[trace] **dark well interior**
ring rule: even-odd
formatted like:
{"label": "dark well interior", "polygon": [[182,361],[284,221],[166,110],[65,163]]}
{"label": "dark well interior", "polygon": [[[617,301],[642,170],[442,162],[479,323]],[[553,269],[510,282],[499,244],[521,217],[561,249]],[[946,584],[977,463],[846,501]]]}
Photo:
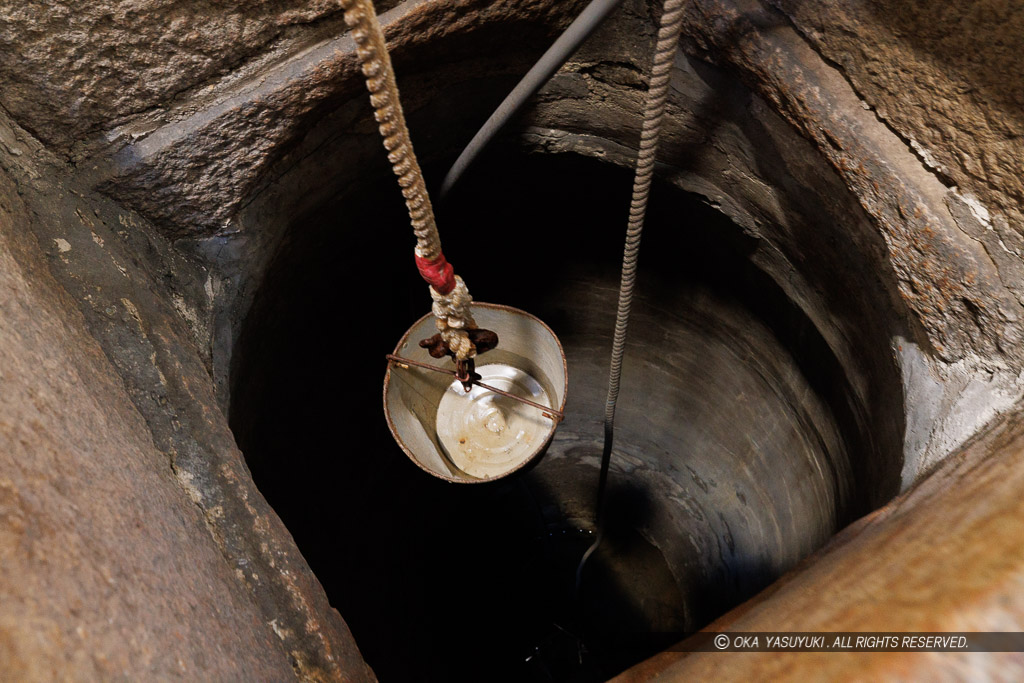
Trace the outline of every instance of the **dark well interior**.
{"label": "dark well interior", "polygon": [[568,413],[543,461],[525,473],[492,484],[456,485],[433,479],[408,460],[388,433],[381,404],[384,355],[430,304],[411,259],[412,238],[394,180],[384,173],[303,220],[278,252],[237,343],[231,422],[259,488],[284,521],[381,681],[602,680],[667,646],[762,589],[852,519],[878,505],[897,489],[901,444],[871,442],[875,426],[859,420],[847,373],[815,327],[771,278],[750,263],[751,240],[722,214],[674,187],[655,185],[641,253],[639,291],[631,323],[610,485],[607,543],[587,569],[579,602],[573,601],[574,569],[591,537],[605,387],[631,172],[580,156],[527,154],[508,145],[487,155],[438,213],[447,255],[478,299],[516,306],[541,317],[559,335],[569,360]]}

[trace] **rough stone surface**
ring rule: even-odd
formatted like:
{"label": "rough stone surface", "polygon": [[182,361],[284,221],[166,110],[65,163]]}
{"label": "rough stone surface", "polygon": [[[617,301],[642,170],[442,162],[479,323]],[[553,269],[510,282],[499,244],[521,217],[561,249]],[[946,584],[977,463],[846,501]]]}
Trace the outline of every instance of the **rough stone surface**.
{"label": "rough stone surface", "polygon": [[904,300],[925,326],[934,352],[949,362],[975,351],[991,356],[1006,355],[1019,361],[1022,338],[1021,305],[1003,283],[996,265],[982,246],[960,230],[944,206],[945,188],[892,132],[885,128],[860,100],[839,72],[828,65],[788,26],[784,17],[753,2],[730,3],[710,0],[696,3],[689,28],[703,53],[740,68],[746,81],[779,109],[780,113],[812,141],[844,179],[884,235]]}
{"label": "rough stone surface", "polygon": [[[0,170],[0,592],[0,654],[5,676],[16,680],[265,679],[288,680],[294,675],[286,651],[207,531],[203,517],[177,481],[168,457],[153,444],[147,426],[103,352],[88,333],[83,318],[52,279],[27,226],[33,220],[9,177]],[[68,242],[52,242],[53,259],[67,253]]]}
{"label": "rough stone surface", "polygon": [[[346,35],[339,35],[298,51],[244,80],[225,82],[208,106],[144,135],[115,154],[113,166],[100,171],[111,176],[101,182],[102,189],[150,217],[172,237],[208,235],[219,230],[228,232],[239,209],[253,198],[254,190],[268,181],[268,168],[301,140],[309,129],[331,109],[356,96],[366,99],[355,56],[355,42]],[[552,5],[541,1],[529,2],[465,0],[455,3],[432,0],[409,0],[380,15],[393,51],[400,86],[416,75],[416,64],[404,61],[409,50],[429,51],[434,59],[445,61],[460,57],[460,36],[479,32],[521,51],[525,42],[547,34],[577,3]],[[493,26],[521,26],[520,34],[496,34]],[[441,80],[435,86],[441,90],[449,84]],[[500,42],[487,49],[498,49]]]}
{"label": "rough stone surface", "polygon": [[839,67],[875,113],[912,146],[923,162],[948,186],[974,201],[983,218],[983,235],[976,235],[1020,298],[1024,298],[1021,261],[1024,256],[1024,161],[1024,88],[1018,75],[1024,70],[1024,18],[1013,4],[1000,0],[963,3],[857,1],[847,0],[825,3],[773,0],[773,4],[786,13],[811,45]]}
{"label": "rough stone surface", "polygon": [[[122,384],[122,400],[131,400],[132,412],[144,418],[136,426],[159,455],[178,493],[189,499],[204,525],[196,531],[220,550],[223,567],[251,601],[252,616],[271,629],[276,643],[300,677],[308,679],[371,679],[340,616],[328,605],[324,592],[298,552],[286,529],[256,490],[224,418],[216,404],[205,358],[198,352],[197,340],[206,337],[213,282],[202,267],[170,249],[142,218],[77,185],[65,168],[25,132],[7,121],[0,121],[0,141],[7,150],[20,149],[20,155],[0,155],[0,165],[12,174],[26,211],[19,229],[32,231],[47,255],[49,269],[73,300],[89,333],[98,341]],[[181,540],[163,539],[168,553]],[[114,506],[115,496],[105,502]]]}
{"label": "rough stone surface", "polygon": [[[708,626],[707,631],[776,631],[783,625],[790,631],[856,632],[1021,631],[1024,627],[1024,537],[1019,533],[1024,520],[1024,502],[1019,493],[1024,483],[1024,421],[1006,417],[943,464],[939,470],[908,493],[843,531],[827,546],[759,596]],[[1024,675],[1024,660],[1019,653],[733,653],[727,654],[666,652],[615,679],[621,683],[660,680],[702,680],[719,677],[726,662],[730,678],[740,680],[819,679],[823,680],[903,678],[957,680],[1014,680]]]}
{"label": "rough stone surface", "polygon": [[113,124],[139,112],[166,107],[176,96],[228,71],[254,57],[291,28],[323,19],[340,10],[335,0],[315,0],[296,4],[279,0],[247,0],[236,3],[197,3],[186,0],[62,0],[58,2],[30,0],[5,5],[0,14],[0,104],[22,125],[66,154],[88,138],[97,138]]}

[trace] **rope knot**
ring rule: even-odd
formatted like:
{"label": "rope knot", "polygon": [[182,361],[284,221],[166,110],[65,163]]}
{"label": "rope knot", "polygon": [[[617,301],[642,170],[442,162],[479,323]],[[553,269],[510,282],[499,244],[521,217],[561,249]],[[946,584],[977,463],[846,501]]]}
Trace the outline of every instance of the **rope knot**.
{"label": "rope knot", "polygon": [[[457,360],[466,360],[476,357],[477,349],[469,336],[469,330],[475,330],[477,325],[469,310],[472,299],[462,278],[453,274],[454,285],[447,293],[443,293],[433,286],[429,287],[433,302],[432,311],[436,318],[435,323],[441,339]],[[439,260],[444,260],[442,255]]]}

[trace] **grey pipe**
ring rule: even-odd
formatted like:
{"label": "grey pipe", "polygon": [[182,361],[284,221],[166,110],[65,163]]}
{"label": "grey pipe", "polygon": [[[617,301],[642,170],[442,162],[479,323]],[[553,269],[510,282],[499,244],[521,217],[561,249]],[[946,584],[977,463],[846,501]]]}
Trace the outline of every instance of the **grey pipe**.
{"label": "grey pipe", "polygon": [[462,152],[446,175],[438,195],[442,201],[464,173],[502,128],[566,61],[586,38],[597,28],[621,0],[592,0],[589,4],[541,57],[492,114]]}

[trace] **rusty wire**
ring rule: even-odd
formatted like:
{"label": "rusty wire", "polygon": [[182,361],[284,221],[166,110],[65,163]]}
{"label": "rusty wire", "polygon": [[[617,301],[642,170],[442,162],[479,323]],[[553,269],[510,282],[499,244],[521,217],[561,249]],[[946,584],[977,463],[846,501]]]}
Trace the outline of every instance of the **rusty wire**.
{"label": "rusty wire", "polygon": [[[471,375],[465,382],[482,388],[486,390],[531,406],[538,409],[546,416],[557,422],[561,422],[564,418],[564,412],[535,402],[484,383]],[[410,359],[387,353],[386,357],[388,361],[404,367],[412,366],[447,374],[459,379],[457,371]]]}

